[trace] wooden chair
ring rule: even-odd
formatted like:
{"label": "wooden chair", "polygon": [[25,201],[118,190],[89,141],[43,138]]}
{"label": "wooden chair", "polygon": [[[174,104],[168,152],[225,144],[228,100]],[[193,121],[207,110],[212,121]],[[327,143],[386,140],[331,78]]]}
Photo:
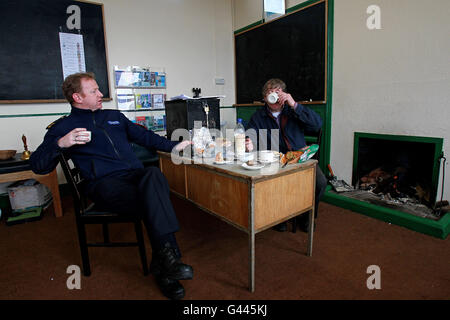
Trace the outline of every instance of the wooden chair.
{"label": "wooden chair", "polygon": [[[71,192],[73,199],[78,236],[83,267],[83,274],[88,277],[91,273],[90,264],[88,251],[88,247],[117,247],[136,246],[138,247],[144,275],[148,275],[148,268],[142,228],[141,219],[132,215],[121,215],[114,213],[98,210],[95,207],[95,203],[88,204],[88,200],[81,192],[83,182],[79,170],[71,165],[65,155],[61,154],[60,159],[60,163]],[[137,242],[111,242],[109,236],[109,230],[108,225],[112,223],[134,223]],[[85,226],[88,224],[101,224],[103,227],[103,238],[104,242],[96,243],[88,243],[87,240]]]}

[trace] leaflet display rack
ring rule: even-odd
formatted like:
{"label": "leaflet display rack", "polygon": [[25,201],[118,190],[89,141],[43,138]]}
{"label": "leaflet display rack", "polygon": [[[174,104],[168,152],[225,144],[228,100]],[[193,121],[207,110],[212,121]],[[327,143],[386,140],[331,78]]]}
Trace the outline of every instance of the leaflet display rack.
{"label": "leaflet display rack", "polygon": [[154,131],[162,131],[166,130],[165,119],[166,83],[166,75],[165,68],[147,67],[129,66],[122,68],[116,65],[114,68],[114,81],[116,94],[117,108],[120,110],[132,121],[142,125]]}

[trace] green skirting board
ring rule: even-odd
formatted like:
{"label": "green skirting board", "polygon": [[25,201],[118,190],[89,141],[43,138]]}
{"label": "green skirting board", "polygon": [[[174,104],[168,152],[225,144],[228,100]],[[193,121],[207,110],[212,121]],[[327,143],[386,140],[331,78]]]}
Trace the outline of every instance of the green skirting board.
{"label": "green skirting board", "polygon": [[331,186],[328,186],[326,191],[322,199],[322,201],[359,213],[393,224],[397,225],[425,234],[433,236],[438,238],[445,239],[450,232],[450,214],[445,214],[437,221],[421,217],[395,210],[372,204],[359,200],[346,197],[331,191]]}

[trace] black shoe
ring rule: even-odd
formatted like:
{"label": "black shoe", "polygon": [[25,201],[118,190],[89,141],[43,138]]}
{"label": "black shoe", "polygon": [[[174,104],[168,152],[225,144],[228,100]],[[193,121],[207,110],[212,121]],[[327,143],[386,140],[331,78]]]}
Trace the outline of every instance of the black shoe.
{"label": "black shoe", "polygon": [[275,227],[271,227],[275,230],[279,232],[286,232],[287,230],[287,222],[283,222],[279,224],[274,226]]}
{"label": "black shoe", "polygon": [[172,248],[167,242],[164,247],[160,250],[152,260],[150,267],[150,272],[157,277],[164,278],[168,278],[172,280],[188,280],[193,278],[193,268],[190,266],[181,262],[177,254],[176,253],[176,249]]}
{"label": "black shoe", "polygon": [[[297,227],[303,232],[308,233],[309,231],[309,212],[308,214],[304,214],[298,217],[297,218]],[[316,225],[316,224],[314,221],[314,230]]]}
{"label": "black shoe", "polygon": [[168,279],[170,278],[156,276],[156,282],[162,293],[168,298],[172,300],[178,300],[182,299],[185,295],[185,291],[183,286],[182,286],[178,280]]}

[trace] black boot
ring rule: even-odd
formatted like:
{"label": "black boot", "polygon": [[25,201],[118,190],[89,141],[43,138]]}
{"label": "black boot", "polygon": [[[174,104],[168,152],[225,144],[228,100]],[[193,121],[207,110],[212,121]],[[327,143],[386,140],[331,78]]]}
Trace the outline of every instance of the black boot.
{"label": "black boot", "polygon": [[281,223],[276,225],[272,227],[272,229],[277,231],[280,232],[286,232],[287,230],[287,222],[283,222]]}
{"label": "black boot", "polygon": [[159,250],[153,258],[150,267],[150,272],[158,278],[167,278],[173,280],[187,280],[193,278],[193,271],[192,267],[188,265],[181,262],[176,252],[176,249],[171,247],[169,243],[166,243],[163,248]]}
{"label": "black boot", "polygon": [[[309,231],[309,212],[307,212],[297,217],[296,226],[303,232],[308,233]],[[313,224],[314,222],[314,230],[316,225],[314,218]]]}
{"label": "black boot", "polygon": [[183,287],[178,280],[173,280],[165,277],[155,276],[157,284],[163,294],[168,298],[172,300],[178,300],[182,299],[185,295],[185,291]]}

